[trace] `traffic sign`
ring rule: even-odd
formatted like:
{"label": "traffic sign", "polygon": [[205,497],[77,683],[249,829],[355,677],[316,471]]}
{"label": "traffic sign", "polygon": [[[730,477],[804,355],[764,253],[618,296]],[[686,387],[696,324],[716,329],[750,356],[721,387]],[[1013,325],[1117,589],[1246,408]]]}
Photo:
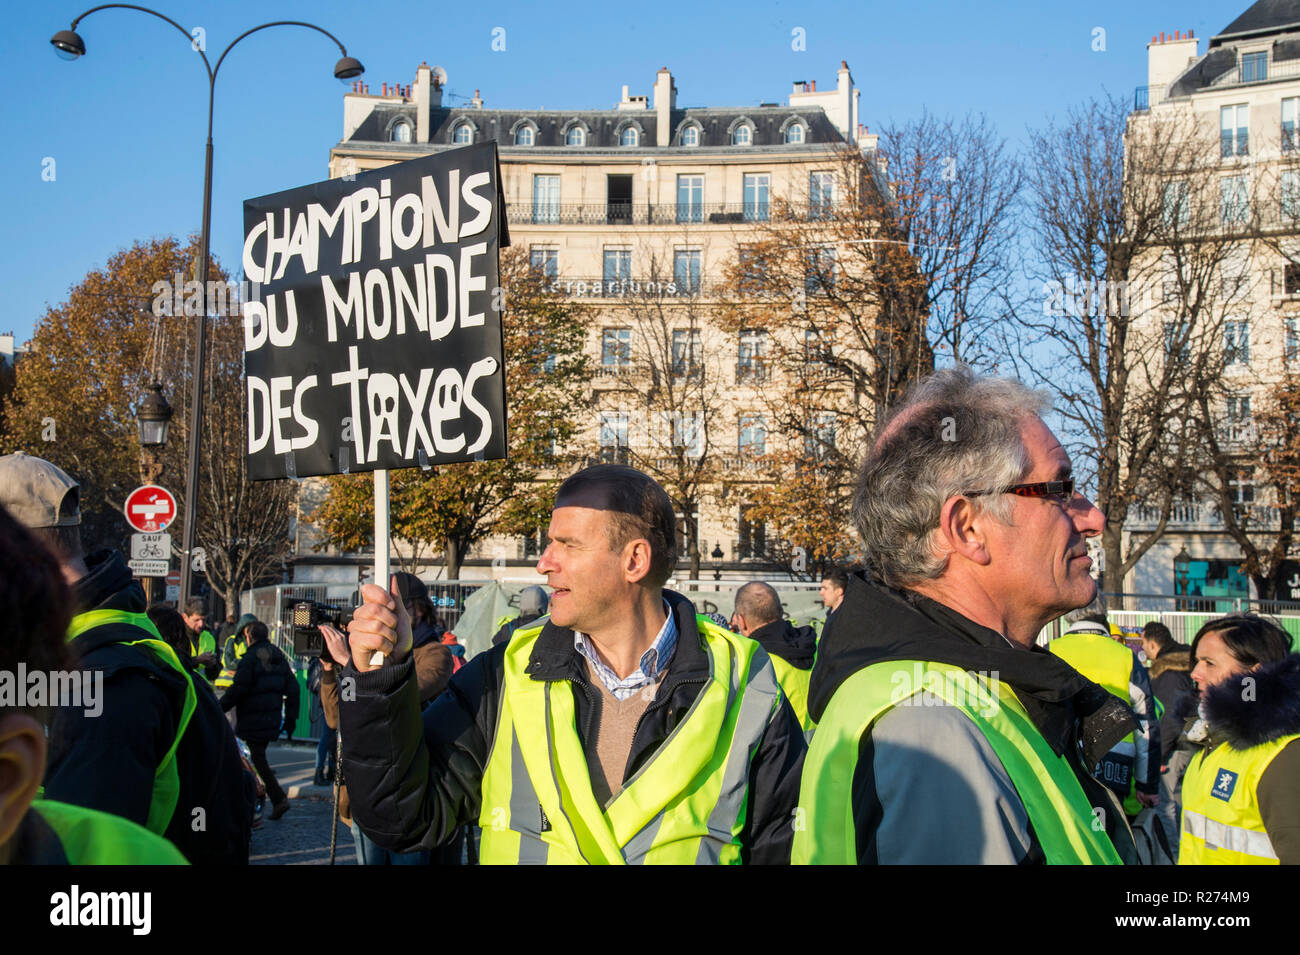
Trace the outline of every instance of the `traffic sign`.
{"label": "traffic sign", "polygon": [[131,555],[134,560],[162,560],[169,561],[171,557],[171,535],[165,533],[153,534],[137,533],[132,535],[131,548]]}
{"label": "traffic sign", "polygon": [[169,561],[163,560],[141,560],[133,559],[128,561],[128,565],[136,577],[165,577],[169,571]]}
{"label": "traffic sign", "polygon": [[124,506],[124,512],[129,524],[138,532],[152,534],[159,533],[172,523],[177,513],[176,501],[170,492],[158,485],[144,485],[134,490],[128,497]]}
{"label": "traffic sign", "polygon": [[179,601],[180,571],[174,570],[166,575],[165,601]]}

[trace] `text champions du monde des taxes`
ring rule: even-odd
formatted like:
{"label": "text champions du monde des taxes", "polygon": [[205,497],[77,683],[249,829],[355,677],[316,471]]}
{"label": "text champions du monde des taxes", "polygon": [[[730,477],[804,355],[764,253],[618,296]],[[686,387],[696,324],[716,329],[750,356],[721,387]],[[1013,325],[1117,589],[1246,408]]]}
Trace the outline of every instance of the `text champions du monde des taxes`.
{"label": "text champions du monde des taxes", "polygon": [[419,158],[345,179],[333,179],[244,202],[243,269],[258,292],[244,307],[248,466],[251,479],[295,477],[505,457],[505,400],[498,257],[506,236],[495,143],[486,143]]}

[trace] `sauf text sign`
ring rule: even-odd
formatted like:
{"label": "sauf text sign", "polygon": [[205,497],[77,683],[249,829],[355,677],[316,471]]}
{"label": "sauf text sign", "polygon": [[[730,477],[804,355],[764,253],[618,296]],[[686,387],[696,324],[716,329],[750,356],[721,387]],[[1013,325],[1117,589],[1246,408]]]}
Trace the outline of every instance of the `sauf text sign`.
{"label": "sauf text sign", "polygon": [[349,180],[331,180],[244,202],[243,270],[258,292],[244,307],[249,477],[262,479],[344,473],[506,457],[505,406],[498,258],[500,246],[507,243],[495,142],[452,150],[375,170]]}

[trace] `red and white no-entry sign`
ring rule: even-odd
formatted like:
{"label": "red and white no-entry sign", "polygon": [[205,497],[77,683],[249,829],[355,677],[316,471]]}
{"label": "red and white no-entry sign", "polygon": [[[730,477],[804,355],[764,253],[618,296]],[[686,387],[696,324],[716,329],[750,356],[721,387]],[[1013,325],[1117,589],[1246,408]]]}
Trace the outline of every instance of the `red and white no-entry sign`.
{"label": "red and white no-entry sign", "polygon": [[176,501],[170,492],[160,486],[146,485],[135,489],[128,497],[125,503],[124,512],[130,526],[141,533],[157,533],[163,531],[175,519],[177,511]]}

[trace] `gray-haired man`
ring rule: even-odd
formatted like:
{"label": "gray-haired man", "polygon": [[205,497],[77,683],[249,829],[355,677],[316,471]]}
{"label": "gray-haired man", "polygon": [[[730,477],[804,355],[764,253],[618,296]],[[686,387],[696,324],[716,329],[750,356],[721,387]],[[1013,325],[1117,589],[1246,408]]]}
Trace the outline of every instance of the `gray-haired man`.
{"label": "gray-haired man", "polygon": [[810,685],[809,714],[818,725],[805,765],[800,796],[805,825],[795,835],[795,862],[933,863],[1117,862],[1120,858],[1103,828],[1132,850],[1122,810],[1086,769],[1134,727],[1124,704],[1034,644],[1041,627],[1062,613],[1091,601],[1095,592],[1085,540],[1101,533],[1104,517],[1074,486],[1069,457],[1043,421],[1044,399],[1015,382],[984,378],[957,367],[924,379],[880,426],[860,472],[853,515],[868,552],[869,572],[850,576],[844,600],[823,633]]}

